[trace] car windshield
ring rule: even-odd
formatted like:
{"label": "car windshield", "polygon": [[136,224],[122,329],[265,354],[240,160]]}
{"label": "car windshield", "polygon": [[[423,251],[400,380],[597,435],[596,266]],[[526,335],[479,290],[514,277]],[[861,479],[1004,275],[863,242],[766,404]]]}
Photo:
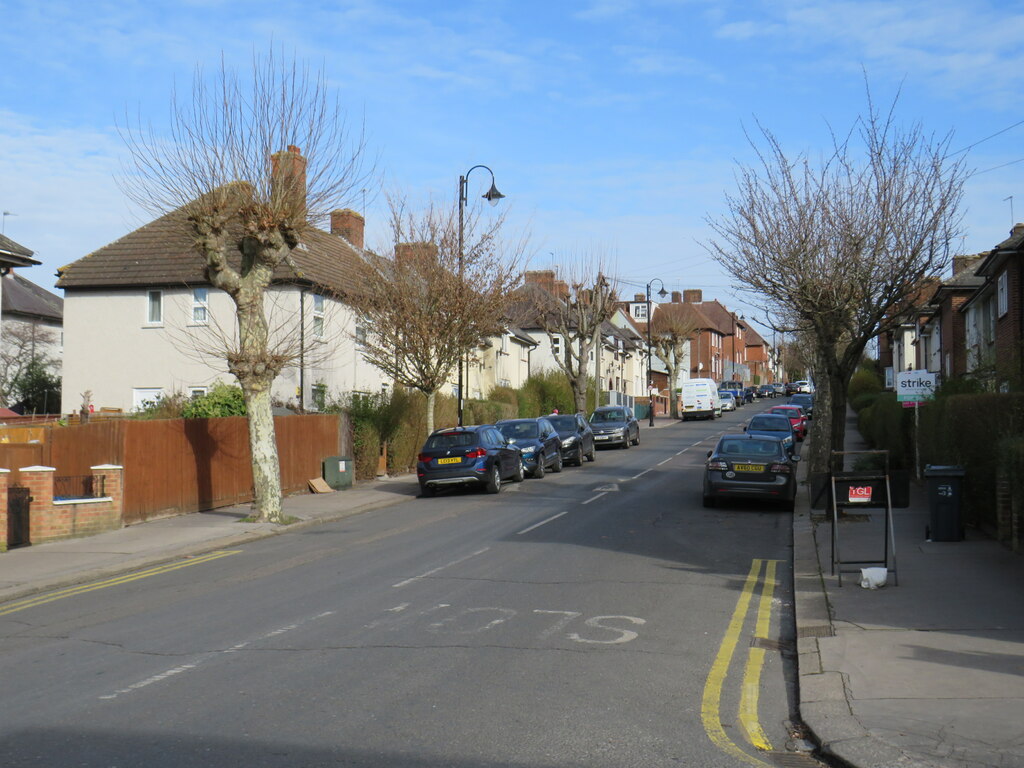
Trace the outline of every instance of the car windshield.
{"label": "car windshield", "polygon": [[573,431],[576,426],[576,419],[574,416],[566,415],[561,416],[549,416],[548,419],[558,431]]}
{"label": "car windshield", "polygon": [[761,457],[767,459],[782,456],[782,444],[776,439],[724,438],[719,445],[718,453],[722,455],[751,456]]}
{"label": "car windshield", "polygon": [[795,408],[781,408],[773,409],[772,408],[771,413],[783,415],[789,418],[799,418],[800,414],[799,409]]}
{"label": "car windshield", "polygon": [[621,422],[626,420],[625,412],[621,410],[610,410],[608,411],[597,411],[592,414],[590,418],[590,422]]}
{"label": "car windshield", "polygon": [[511,422],[498,425],[498,428],[505,437],[513,439],[537,438],[539,434],[539,429],[536,422],[528,421],[530,422]]}
{"label": "car windshield", "polygon": [[472,446],[478,441],[475,432],[448,432],[450,433],[435,434],[428,438],[425,447],[427,449],[446,449]]}
{"label": "car windshield", "polygon": [[783,418],[775,418],[768,416],[756,417],[751,420],[749,426],[749,430],[775,431],[790,432],[790,427],[789,422]]}

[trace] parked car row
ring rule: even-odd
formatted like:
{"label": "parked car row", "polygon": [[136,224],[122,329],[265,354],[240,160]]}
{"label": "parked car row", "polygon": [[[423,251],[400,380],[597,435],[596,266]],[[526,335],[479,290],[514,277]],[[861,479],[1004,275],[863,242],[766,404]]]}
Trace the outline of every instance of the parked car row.
{"label": "parked car row", "polygon": [[525,477],[542,478],[548,471],[558,473],[567,465],[583,466],[584,459],[594,462],[598,445],[626,449],[640,442],[639,424],[631,409],[623,406],[601,406],[586,418],[581,414],[553,414],[541,417],[500,420],[494,424],[453,427],[436,430],[429,436],[417,458],[417,474],[422,496],[432,496],[440,489],[453,486],[477,486],[489,493],[499,493],[504,481],[521,482]]}

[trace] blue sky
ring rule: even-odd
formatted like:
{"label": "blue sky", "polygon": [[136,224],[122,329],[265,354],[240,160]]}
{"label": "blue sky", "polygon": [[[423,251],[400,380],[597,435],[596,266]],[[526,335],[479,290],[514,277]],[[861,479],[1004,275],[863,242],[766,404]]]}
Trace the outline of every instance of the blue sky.
{"label": "blue sky", "polygon": [[[830,125],[845,130],[864,108],[864,72],[879,102],[902,90],[898,115],[939,134],[954,132],[953,149],[969,146],[968,165],[977,171],[966,188],[965,254],[980,251],[1004,239],[1012,223],[1010,195],[1017,221],[1024,218],[1024,121],[1024,3],[975,1],[707,0],[337,0],[333,2],[235,2],[231,0],[66,2],[5,0],[0,6],[0,94],[0,202],[7,236],[35,251],[43,265],[24,274],[52,290],[55,269],[117,238],[146,220],[127,201],[115,182],[125,152],[115,126],[128,110],[161,125],[173,85],[188,86],[196,64],[213,69],[222,56],[240,68],[274,44],[324,70],[356,122],[365,121],[370,151],[377,157],[381,186],[420,199],[453,199],[458,176],[479,162],[493,168],[514,230],[530,231],[534,268],[548,267],[569,253],[596,252],[609,261],[628,295],[659,277],[669,290],[696,288],[743,311],[743,297],[700,245],[711,236],[705,219],[721,215],[725,194],[735,189],[734,169],[753,158],[745,133],[760,123],[776,133],[788,149],[816,154],[828,146]],[[385,202],[370,188],[365,209],[370,246],[384,241]],[[482,195],[490,179],[475,171],[469,193]],[[363,208],[362,194],[348,204]]]}

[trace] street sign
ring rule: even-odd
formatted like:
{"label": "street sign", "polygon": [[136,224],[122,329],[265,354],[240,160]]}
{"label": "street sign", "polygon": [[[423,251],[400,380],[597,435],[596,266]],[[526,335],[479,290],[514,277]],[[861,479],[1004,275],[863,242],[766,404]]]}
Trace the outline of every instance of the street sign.
{"label": "street sign", "polygon": [[936,385],[936,374],[924,370],[898,371],[895,376],[895,385],[898,402],[922,402],[933,398]]}

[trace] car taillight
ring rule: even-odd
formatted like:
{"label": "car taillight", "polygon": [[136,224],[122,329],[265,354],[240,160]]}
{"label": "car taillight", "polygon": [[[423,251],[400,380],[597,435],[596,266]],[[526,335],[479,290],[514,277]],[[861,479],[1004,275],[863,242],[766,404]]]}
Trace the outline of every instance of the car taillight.
{"label": "car taillight", "polygon": [[429,455],[424,453],[420,453],[417,458],[419,462],[424,463],[428,463],[434,458]]}
{"label": "car taillight", "polygon": [[707,462],[707,469],[711,470],[720,471],[727,471],[729,467],[727,461],[718,460]]}
{"label": "car taillight", "polygon": [[769,466],[769,472],[779,474],[788,474],[791,472],[791,468],[788,464],[782,463],[775,463]]}
{"label": "car taillight", "polygon": [[470,459],[474,459],[481,458],[486,456],[486,450],[481,447],[474,450],[466,453],[466,458]]}

